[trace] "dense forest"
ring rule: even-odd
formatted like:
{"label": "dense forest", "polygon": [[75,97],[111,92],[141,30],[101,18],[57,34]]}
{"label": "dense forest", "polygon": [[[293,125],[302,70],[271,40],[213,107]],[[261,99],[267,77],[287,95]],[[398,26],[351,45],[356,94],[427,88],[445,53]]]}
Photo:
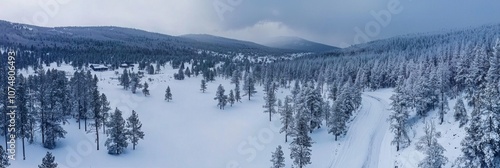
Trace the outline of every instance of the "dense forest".
{"label": "dense forest", "polygon": [[[119,109],[110,109],[106,96],[97,90],[97,78],[88,71],[88,65],[97,63],[109,65],[115,70],[124,62],[139,64],[138,68],[151,74],[168,64],[179,71],[174,75],[176,80],[182,80],[188,77],[202,75],[201,90],[206,89],[206,82],[214,81],[218,77],[230,79],[235,86],[226,96],[224,87],[220,86],[215,98],[220,109],[243,98],[252,99],[256,84],[264,87],[265,103],[262,108],[272,121],[271,114],[279,113],[286,136],[291,138],[291,156],[297,166],[301,167],[310,163],[310,133],[325,126],[336,139],[346,134],[349,119],[354,116],[361,103],[361,95],[363,91],[394,87],[394,94],[391,98],[392,113],[389,121],[395,138],[392,142],[398,151],[412,143],[407,131],[414,121],[427,117],[430,111],[437,110],[440,117],[436,124],[442,124],[444,115],[454,108],[456,121],[468,132],[461,144],[463,153],[456,163],[457,167],[497,167],[500,163],[500,43],[500,25],[487,25],[482,27],[428,34],[416,34],[375,41],[329,52],[312,54],[292,59],[274,59],[270,61],[254,61],[249,57],[234,59],[237,54],[256,54],[243,50],[231,48],[221,51],[221,47],[196,48],[182,41],[173,41],[164,45],[160,40],[152,42],[150,38],[128,39],[138,45],[112,40],[91,39],[56,33],[46,33],[42,36],[31,34],[32,30],[17,27],[23,38],[30,37],[27,42],[5,35],[2,42],[2,63],[7,62],[7,51],[17,51],[16,69],[34,67],[36,74],[28,76],[18,75],[16,83],[18,113],[16,134],[23,142],[33,143],[33,134],[41,134],[43,147],[50,149],[56,148],[56,139],[63,138],[66,132],[61,126],[71,118],[76,119],[83,130],[95,132],[98,143],[100,128],[109,134],[106,143],[109,154],[120,154],[127,145],[127,139],[132,139],[134,147],[143,135],[137,127],[140,123],[136,114],[125,121]],[[144,95],[147,90],[147,84],[140,81],[139,75],[124,70],[119,80],[124,89],[135,91],[145,86]],[[423,164],[442,165],[447,163],[440,155],[440,146],[432,140],[434,135],[429,132],[430,142],[425,150],[428,157]],[[60,71],[42,68],[42,64],[49,64],[53,62],[71,64],[77,72],[70,74]],[[291,94],[283,100],[278,100],[275,95],[278,88],[292,89]],[[289,56],[289,52],[258,50],[269,57]],[[5,110],[7,102],[5,92],[0,92],[0,107]],[[0,75],[0,88],[6,88],[8,79],[5,75]],[[280,167],[281,146],[276,151],[275,166]],[[0,128],[6,130],[8,122],[6,117],[0,117]],[[460,99],[457,107],[448,107],[449,99]],[[469,117],[463,107],[470,106],[473,110]],[[7,74],[6,66],[1,66],[0,74]],[[227,53],[224,57],[213,53]],[[166,100],[172,99],[172,95],[166,95]],[[3,22],[3,29],[10,25]],[[186,62],[192,68],[184,67]],[[429,125],[428,131],[435,125]],[[96,28],[96,32],[104,30]],[[1,131],[6,138],[6,132]]]}

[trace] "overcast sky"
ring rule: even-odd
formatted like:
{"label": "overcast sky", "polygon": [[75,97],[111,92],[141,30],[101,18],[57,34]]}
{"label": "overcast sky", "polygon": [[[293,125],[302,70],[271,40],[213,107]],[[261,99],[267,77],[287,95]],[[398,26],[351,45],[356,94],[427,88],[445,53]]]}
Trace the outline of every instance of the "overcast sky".
{"label": "overcast sky", "polygon": [[345,47],[354,43],[412,33],[436,31],[500,23],[500,1],[440,0],[291,0],[140,0],[0,0],[0,19],[10,21],[49,27],[60,26],[116,26],[136,28],[171,35],[194,34],[209,34],[263,43],[270,37],[277,36],[297,36],[310,40],[336,46]]}

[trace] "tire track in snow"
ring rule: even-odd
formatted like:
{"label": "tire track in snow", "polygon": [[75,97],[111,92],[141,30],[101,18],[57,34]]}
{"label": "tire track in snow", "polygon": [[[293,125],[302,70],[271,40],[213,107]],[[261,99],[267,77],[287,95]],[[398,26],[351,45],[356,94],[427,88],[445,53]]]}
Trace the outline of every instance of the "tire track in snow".
{"label": "tire track in snow", "polygon": [[389,128],[389,124],[387,120],[389,113],[387,109],[387,103],[380,98],[370,94],[364,93],[362,95],[362,100],[363,106],[351,124],[347,134],[344,138],[341,138],[336,146],[341,148],[335,149],[334,158],[330,167],[334,168],[353,167],[353,168],[360,167],[367,168],[379,166],[379,159],[381,153],[380,150],[386,134]]}

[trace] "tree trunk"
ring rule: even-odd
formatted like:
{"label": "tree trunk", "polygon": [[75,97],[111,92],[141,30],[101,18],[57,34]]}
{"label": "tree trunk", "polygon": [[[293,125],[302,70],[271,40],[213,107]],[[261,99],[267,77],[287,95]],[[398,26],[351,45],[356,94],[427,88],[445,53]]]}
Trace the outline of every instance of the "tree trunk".
{"label": "tree trunk", "polygon": [[23,160],[25,160],[25,139],[23,134],[22,140],[22,144],[23,156]]}
{"label": "tree trunk", "polygon": [[269,108],[269,121],[273,121],[271,119],[271,110]]}
{"label": "tree trunk", "polygon": [[[95,125],[96,132],[96,136],[97,146],[97,150],[99,150],[99,131],[98,133],[99,127],[97,126],[97,122],[96,123],[96,127]],[[97,121],[97,119],[95,120]]]}
{"label": "tree trunk", "polygon": [[87,131],[87,117],[85,117],[84,120],[84,127],[86,133]]}

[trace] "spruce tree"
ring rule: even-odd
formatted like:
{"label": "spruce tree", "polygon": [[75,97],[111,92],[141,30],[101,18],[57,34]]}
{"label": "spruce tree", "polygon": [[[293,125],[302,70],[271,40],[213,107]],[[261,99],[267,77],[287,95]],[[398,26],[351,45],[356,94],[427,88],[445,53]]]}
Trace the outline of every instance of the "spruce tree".
{"label": "spruce tree", "polygon": [[127,133],[128,138],[132,144],[133,146],[133,150],[135,150],[136,144],[137,146],[139,140],[144,138],[144,132],[141,130],[142,124],[139,120],[137,113],[133,110],[131,115],[128,119],[127,117],[127,123],[126,127],[128,128],[126,135]]}
{"label": "spruce tree", "polygon": [[389,120],[391,123],[390,130],[395,134],[392,144],[396,144],[397,152],[402,148],[406,147],[410,144],[410,140],[407,134],[409,113],[407,108],[407,104],[404,92],[402,88],[403,78],[400,76],[398,80],[398,86],[396,86],[395,93],[391,98],[392,102],[391,104],[393,113],[389,116]]}
{"label": "spruce tree", "polygon": [[483,136],[483,133],[481,129],[481,118],[480,109],[477,105],[471,113],[471,120],[468,127],[466,127],[466,134],[465,138],[461,141],[462,151],[462,155],[458,158],[459,167],[487,167],[483,160],[485,156],[481,149],[479,145],[481,140]]}
{"label": "spruce tree", "polygon": [[147,82],[145,82],[143,87],[144,87],[142,91],[145,96],[149,96],[150,94],[148,88],[149,87]]}
{"label": "spruce tree", "polygon": [[47,152],[45,156],[42,160],[42,164],[38,165],[38,168],[57,168],[57,164],[58,165],[55,161],[55,157],[53,156],[51,152]]}
{"label": "spruce tree", "polygon": [[205,80],[203,78],[201,81],[201,89],[200,89],[204,94],[207,88],[207,85]]}
{"label": "spruce tree", "polygon": [[276,100],[277,102],[276,93],[277,87],[273,82],[272,84],[268,84],[270,85],[266,87],[264,101],[265,99],[265,105],[262,107],[265,108],[264,113],[269,113],[269,121],[271,121],[271,116],[277,112],[275,106],[276,108]]}
{"label": "spruce tree", "polygon": [[140,81],[138,74],[134,73],[131,73],[130,76],[131,80],[130,81],[130,85],[131,91],[134,95],[135,94],[139,85]]}
{"label": "spruce tree", "polygon": [[129,89],[130,85],[130,80],[129,75],[127,69],[124,69],[122,74],[120,78],[120,85],[122,85],[126,90]]}
{"label": "spruce tree", "polygon": [[235,101],[237,102],[241,102],[240,87],[239,85],[236,85],[234,91],[235,89]]}
{"label": "spruce tree", "polygon": [[301,168],[309,164],[311,164],[311,151],[312,143],[313,143],[311,138],[308,134],[309,128],[307,122],[309,121],[303,116],[305,115],[298,114],[298,120],[295,127],[295,131],[296,133],[294,138],[290,145],[290,157],[293,161],[294,165],[299,166],[297,167]]}
{"label": "spruce tree", "polygon": [[454,115],[455,121],[458,121],[459,123],[459,127],[463,127],[468,121],[468,117],[467,112],[465,108],[465,105],[462,99],[463,98],[458,98],[458,99],[454,107],[455,112]]}
{"label": "spruce tree", "polygon": [[166,90],[165,97],[165,101],[166,99],[168,103],[171,99],[172,101],[172,94],[169,86],[168,85]]}
{"label": "spruce tree", "polygon": [[29,113],[28,104],[29,98],[27,89],[29,89],[27,83],[26,79],[21,73],[18,77],[17,94],[17,101],[16,99],[17,107],[17,121],[16,126],[17,136],[21,138],[23,155],[23,160],[25,160],[25,140],[30,134],[30,124],[29,120],[34,118],[30,112]]}
{"label": "spruce tree", "polygon": [[418,164],[419,167],[424,168],[440,168],[444,166],[448,160],[443,154],[445,150],[438,142],[437,139],[441,137],[441,133],[436,131],[435,126],[433,122],[430,123],[426,123],[424,127],[424,131],[425,135],[420,138],[416,145],[417,150],[418,150],[422,152],[427,156]]}
{"label": "spruce tree", "polygon": [[97,88],[98,87],[93,87],[92,92],[92,100],[91,100],[94,123],[90,126],[94,128],[93,132],[96,134],[96,138],[97,150],[99,150],[99,130],[103,123],[103,112],[100,110],[104,109],[102,107],[101,97]]}
{"label": "spruce tree", "polygon": [[189,68],[190,67],[187,67],[184,73],[186,76],[190,78],[191,76],[191,72]]}
{"label": "spruce tree", "polygon": [[3,146],[0,145],[0,168],[5,168],[9,166],[10,165],[8,155],[6,151],[7,150],[4,150]]}
{"label": "spruce tree", "polygon": [[291,104],[292,102],[291,98],[288,96],[286,96],[285,99],[284,104],[281,106],[279,111],[281,115],[281,122],[283,126],[282,127],[280,130],[280,133],[285,133],[285,142],[287,142],[287,140],[288,136],[293,134],[294,119],[293,116],[293,108]]}
{"label": "spruce tree", "polygon": [[126,134],[125,123],[125,121],[122,116],[122,112],[118,109],[116,108],[114,113],[111,116],[107,126],[108,127],[107,134],[108,138],[105,143],[106,148],[107,146],[108,154],[117,155],[121,154],[123,151],[128,145]]}
{"label": "spruce tree", "polygon": [[106,95],[103,92],[100,97],[101,105],[101,116],[103,129],[103,133],[106,133],[105,129],[109,116],[109,111],[111,110],[110,103],[107,99]]}
{"label": "spruce tree", "polygon": [[272,153],[272,157],[271,161],[273,165],[272,164],[271,168],[283,168],[285,167],[285,163],[284,153],[283,153],[281,145],[280,145],[276,148],[275,152]]}
{"label": "spruce tree", "polygon": [[232,106],[235,102],[236,101],[235,98],[233,91],[234,90],[230,90],[230,91],[229,95],[228,100],[229,101],[231,108]]}
{"label": "spruce tree", "polygon": [[218,106],[220,109],[224,109],[224,107],[225,107],[227,103],[227,99],[228,99],[226,95],[224,95],[225,89],[224,91],[224,87],[220,84],[218,88],[216,94],[216,98],[215,96],[214,100],[218,100]]}
{"label": "spruce tree", "polygon": [[249,100],[251,99],[252,95],[256,93],[257,92],[255,88],[255,80],[252,73],[246,73],[245,76],[244,85],[243,83],[243,88],[245,95],[247,95]]}

